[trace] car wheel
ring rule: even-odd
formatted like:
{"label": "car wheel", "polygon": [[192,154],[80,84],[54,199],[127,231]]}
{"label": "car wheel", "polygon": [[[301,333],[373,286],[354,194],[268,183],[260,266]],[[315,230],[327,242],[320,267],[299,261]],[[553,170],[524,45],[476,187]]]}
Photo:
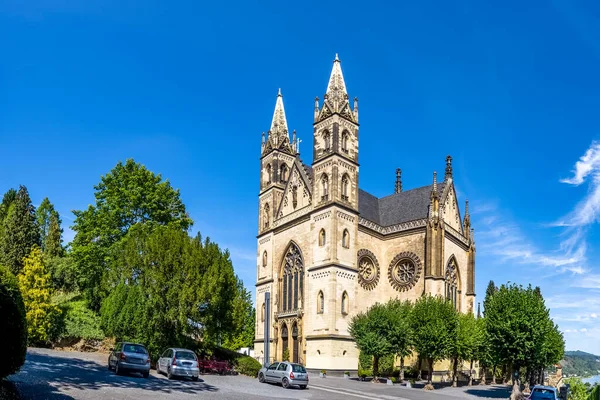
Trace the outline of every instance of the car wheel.
{"label": "car wheel", "polygon": [[290,387],[289,380],[287,378],[283,378],[282,383],[283,388],[289,389],[288,388]]}
{"label": "car wheel", "polygon": [[167,377],[169,380],[173,379],[174,375],[173,377],[170,366],[167,371]]}
{"label": "car wheel", "polygon": [[304,390],[304,388],[305,390],[307,386],[305,385],[300,385],[300,389]]}
{"label": "car wheel", "polygon": [[192,379],[192,381],[197,382],[199,379],[199,377],[197,376],[193,376]]}
{"label": "car wheel", "polygon": [[265,381],[264,374],[261,372],[260,374],[259,372],[258,379],[260,383],[264,383]]}
{"label": "car wheel", "polygon": [[119,364],[118,361],[115,365],[115,366],[114,370],[116,375],[120,375],[122,374],[122,370],[119,368]]}

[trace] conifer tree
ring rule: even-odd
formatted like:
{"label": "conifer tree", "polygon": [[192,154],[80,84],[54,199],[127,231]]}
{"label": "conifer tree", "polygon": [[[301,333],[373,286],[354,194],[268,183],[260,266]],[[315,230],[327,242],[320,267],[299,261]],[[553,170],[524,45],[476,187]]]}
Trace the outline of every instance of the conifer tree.
{"label": "conifer tree", "polygon": [[15,275],[19,273],[23,265],[23,258],[29,254],[33,246],[40,244],[40,236],[35,215],[35,209],[31,201],[27,188],[24,186],[20,186],[19,190],[11,204],[8,208],[8,212],[2,224],[2,233],[0,236],[0,261],[12,271]]}
{"label": "conifer tree", "polygon": [[16,197],[17,191],[11,188],[5,193],[3,197],[2,202],[0,205],[0,224],[6,218],[10,206],[14,201]]}
{"label": "conifer tree", "polygon": [[[50,234],[52,220],[55,219],[56,227],[58,231],[58,236],[59,242],[62,229],[60,228],[61,222],[59,213],[55,210],[54,206],[46,196],[36,210],[36,218],[40,231],[41,249],[46,254],[48,245],[47,241]],[[54,246],[54,250],[56,250],[56,241],[49,246]],[[53,240],[57,239],[56,231],[52,233],[54,234]]]}
{"label": "conifer tree", "polygon": [[51,258],[55,257],[59,257],[63,255],[62,238],[62,230],[60,227],[60,221],[58,213],[53,213],[50,218],[47,234],[45,238],[45,243],[44,251],[45,255]]}
{"label": "conifer tree", "polygon": [[30,255],[23,260],[24,262],[22,273],[18,275],[19,286],[25,305],[29,344],[46,344],[50,339],[52,330],[60,311],[57,306],[51,302],[51,296],[50,275],[46,270],[43,260],[41,251],[38,246],[33,246]]}

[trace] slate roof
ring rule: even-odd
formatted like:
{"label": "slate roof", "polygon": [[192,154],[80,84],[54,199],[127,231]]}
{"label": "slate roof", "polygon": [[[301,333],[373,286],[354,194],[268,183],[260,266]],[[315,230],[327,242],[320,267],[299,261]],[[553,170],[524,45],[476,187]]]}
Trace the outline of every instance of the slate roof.
{"label": "slate roof", "polygon": [[[427,218],[430,204],[430,196],[432,185],[428,185],[422,187],[405,191],[387,196],[380,199],[363,190],[359,189],[359,212],[361,216],[380,225],[385,227],[401,223],[420,219]],[[444,187],[443,183],[438,185],[438,193],[442,194]]]}

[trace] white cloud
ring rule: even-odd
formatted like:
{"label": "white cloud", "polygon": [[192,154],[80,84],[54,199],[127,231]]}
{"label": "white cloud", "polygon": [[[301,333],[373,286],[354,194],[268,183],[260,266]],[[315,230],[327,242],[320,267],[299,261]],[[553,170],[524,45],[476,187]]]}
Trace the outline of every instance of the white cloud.
{"label": "white cloud", "polygon": [[590,147],[582,157],[576,163],[573,171],[574,175],[572,178],[566,178],[561,180],[561,182],[575,185],[579,185],[584,182],[585,178],[600,167],[600,142],[594,141]]}

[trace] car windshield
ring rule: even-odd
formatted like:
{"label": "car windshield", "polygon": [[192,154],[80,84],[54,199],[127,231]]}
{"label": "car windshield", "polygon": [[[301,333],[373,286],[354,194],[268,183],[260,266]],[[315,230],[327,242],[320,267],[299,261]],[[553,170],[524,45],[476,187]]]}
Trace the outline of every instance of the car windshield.
{"label": "car windshield", "polygon": [[175,356],[177,359],[188,360],[195,360],[197,359],[195,354],[189,351],[177,351]]}
{"label": "car windshield", "polygon": [[123,347],[123,352],[132,353],[143,354],[147,354],[147,351],[143,346],[134,344],[125,344]]}
{"label": "car windshield", "polygon": [[292,370],[293,372],[306,373],[306,372],[305,368],[301,365],[296,364],[292,364]]}
{"label": "car windshield", "polygon": [[534,400],[543,399],[555,399],[555,395],[554,391],[550,389],[540,388],[534,388],[530,397],[530,398]]}

